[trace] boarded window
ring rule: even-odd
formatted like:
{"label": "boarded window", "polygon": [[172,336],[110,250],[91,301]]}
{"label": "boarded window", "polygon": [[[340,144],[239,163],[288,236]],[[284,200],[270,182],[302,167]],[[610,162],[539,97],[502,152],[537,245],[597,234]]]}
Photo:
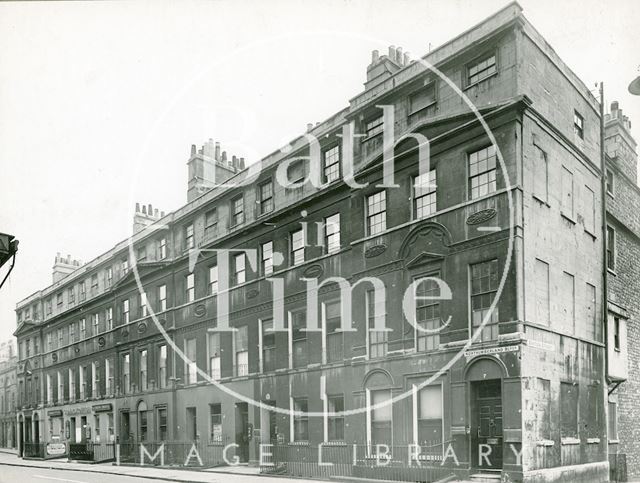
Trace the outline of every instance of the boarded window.
{"label": "boarded window", "polygon": [[549,325],[550,321],[550,292],[549,265],[545,262],[536,258],[534,272],[535,270],[535,287],[536,307],[535,322],[546,325]]}
{"label": "boarded window", "polygon": [[601,402],[604,398],[604,391],[602,387],[597,385],[589,385],[587,388],[587,417],[585,422],[585,426],[587,437],[595,438],[600,437],[601,415]]}
{"label": "boarded window", "polygon": [[561,382],[560,406],[561,412],[560,416],[561,422],[561,437],[566,438],[577,438],[578,434],[578,412],[579,390],[577,385],[569,382]]}
{"label": "boarded window", "polygon": [[551,439],[550,402],[551,404],[550,385],[550,381],[542,378],[537,378],[536,384],[535,401],[535,412],[536,416],[537,438],[540,440],[547,440]]}
{"label": "boarded window", "polygon": [[575,280],[573,275],[566,272],[563,272],[561,284],[561,291],[559,295],[562,305],[562,309],[561,313],[562,323],[561,330],[566,333],[573,334],[575,329]]}
{"label": "boarded window", "polygon": [[547,202],[548,200],[548,165],[546,152],[537,146],[534,146],[535,150],[535,154],[533,162],[534,180],[533,194],[542,201]]}
{"label": "boarded window", "polygon": [[601,330],[598,323],[596,299],[596,287],[586,282],[585,299],[586,314],[585,323],[586,326],[584,331],[587,338],[594,340],[601,341]]}
{"label": "boarded window", "polygon": [[584,194],[584,201],[583,199],[584,206],[583,211],[584,209],[584,228],[590,233],[595,235],[595,215],[596,209],[595,192],[585,185]]}

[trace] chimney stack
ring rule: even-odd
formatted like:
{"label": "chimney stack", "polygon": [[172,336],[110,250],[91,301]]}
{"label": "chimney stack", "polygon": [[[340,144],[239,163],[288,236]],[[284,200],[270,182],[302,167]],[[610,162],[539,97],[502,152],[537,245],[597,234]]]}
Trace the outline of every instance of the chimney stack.
{"label": "chimney stack", "polygon": [[54,263],[52,273],[53,284],[61,280],[81,266],[82,264],[81,260],[72,259],[71,255],[61,256],[60,252],[57,252]]}
{"label": "chimney stack", "polygon": [[152,204],[144,204],[136,203],[134,216],[133,219],[133,235],[143,230],[146,227],[154,223],[164,215],[164,211],[159,213],[159,210],[153,208]]}

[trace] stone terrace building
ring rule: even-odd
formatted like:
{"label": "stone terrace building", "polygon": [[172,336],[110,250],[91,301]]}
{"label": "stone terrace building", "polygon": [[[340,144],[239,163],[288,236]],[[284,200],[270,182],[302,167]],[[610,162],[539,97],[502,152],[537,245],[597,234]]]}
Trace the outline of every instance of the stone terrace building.
{"label": "stone terrace building", "polygon": [[[488,472],[515,481],[603,481],[608,477],[603,285],[604,270],[599,105],[590,92],[525,18],[519,5],[514,2],[424,57],[457,88],[392,46],[386,56],[374,51],[364,87],[343,110],[306,132],[320,143],[321,187],[308,182],[310,163],[293,158],[310,155],[309,135],[292,140],[288,152],[278,151],[261,160],[262,171],[254,182],[237,188],[211,187],[220,181],[244,179],[243,160],[223,156],[212,142],[190,152],[188,204],[164,217],[152,210],[137,211],[136,234],[84,266],[57,259],[70,273],[18,304],[19,376],[19,423],[21,441],[118,441],[122,444],[157,441],[195,441],[209,449],[233,443],[229,456],[257,465],[261,442],[317,454],[317,445],[327,442],[351,456],[351,444],[357,444],[357,464],[348,467],[354,476],[371,476],[362,465],[386,443],[398,456],[408,444],[419,444],[434,462],[450,449],[443,467],[462,476]],[[324,284],[310,313],[304,278],[322,281],[341,275],[353,285],[353,313],[344,315],[338,284]],[[423,134],[430,140],[430,186],[416,188],[419,145],[409,134]],[[402,294],[415,281],[421,298],[415,310],[420,332],[402,316]],[[393,152],[395,187],[381,187],[383,151]],[[228,296],[233,332],[217,331],[217,308]],[[426,276],[439,276],[451,289],[452,299],[424,299],[440,291]],[[457,90],[461,90],[481,112],[495,140],[495,145]],[[371,332],[377,308],[385,314],[389,333]],[[386,300],[376,298],[366,277],[378,277],[386,288]],[[345,162],[352,155],[358,189],[345,182]],[[257,250],[255,260],[238,250],[227,261],[211,249]],[[284,187],[274,181],[279,169],[300,186]],[[338,331],[343,316],[353,320],[354,331]],[[385,147],[383,132],[393,132],[398,143]],[[271,332],[279,315],[285,321],[286,331]],[[226,390],[211,385],[196,369],[201,368]],[[174,343],[195,364],[188,364],[171,348]],[[273,298],[283,299],[284,309],[274,315]],[[320,331],[304,331],[316,316]],[[375,468],[375,477],[389,477],[384,468]],[[361,136],[343,143],[351,130]],[[354,414],[340,415],[341,410],[361,409]]]}
{"label": "stone terrace building", "polygon": [[609,397],[609,441],[611,452],[624,455],[625,460],[619,460],[618,471],[625,475],[625,462],[628,480],[640,477],[640,426],[637,422],[640,415],[640,332],[638,321],[640,317],[640,205],[640,189],[637,184],[637,162],[636,143],[630,133],[631,123],[614,101],[605,119],[605,144],[607,156],[607,226],[609,247],[607,259],[608,279],[608,295]]}
{"label": "stone terrace building", "polygon": [[16,448],[16,404],[17,400],[16,396],[17,372],[17,356],[14,343],[11,341],[0,344],[0,448]]}

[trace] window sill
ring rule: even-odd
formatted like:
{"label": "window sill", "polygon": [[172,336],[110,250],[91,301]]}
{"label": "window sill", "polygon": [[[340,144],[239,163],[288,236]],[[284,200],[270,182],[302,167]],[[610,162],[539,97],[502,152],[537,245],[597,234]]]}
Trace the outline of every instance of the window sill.
{"label": "window sill", "polygon": [[591,237],[594,241],[597,240],[597,236],[590,230],[585,228],[584,231],[585,233]]}
{"label": "window sill", "polygon": [[619,439],[611,439],[607,442],[610,444],[619,444]]}
{"label": "window sill", "polygon": [[564,213],[561,213],[561,217],[563,218],[572,224],[575,225],[577,224],[576,220],[572,218],[568,215]]}
{"label": "window sill", "polygon": [[532,198],[538,202],[543,205],[545,205],[549,208],[551,207],[547,200],[545,200],[538,196],[534,194],[533,193]]}
{"label": "window sill", "polygon": [[580,444],[580,440],[577,438],[568,437],[566,438],[561,438],[561,445],[565,446],[572,445],[578,445]]}
{"label": "window sill", "polygon": [[587,438],[587,444],[599,444],[601,440],[599,439],[601,438]]}
{"label": "window sill", "polygon": [[291,441],[289,444],[289,445],[294,446],[310,446],[310,443],[307,441]]}
{"label": "window sill", "polygon": [[607,268],[607,273],[613,276],[617,277],[617,273],[612,269],[611,268]]}
{"label": "window sill", "polygon": [[612,198],[615,199],[615,194],[613,192],[607,191],[607,195]]}
{"label": "window sill", "polygon": [[536,442],[536,445],[539,447],[553,447],[555,444],[553,440],[548,440],[544,439],[546,440],[540,440]]}

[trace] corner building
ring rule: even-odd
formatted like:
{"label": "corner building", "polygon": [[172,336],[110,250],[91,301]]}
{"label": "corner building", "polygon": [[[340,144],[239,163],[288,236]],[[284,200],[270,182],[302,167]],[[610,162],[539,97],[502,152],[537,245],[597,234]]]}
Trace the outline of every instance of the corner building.
{"label": "corner building", "polygon": [[[164,217],[151,207],[137,210],[130,250],[127,240],[79,268],[65,258],[70,273],[18,304],[20,436],[22,442],[114,440],[126,447],[141,442],[197,442],[209,456],[233,444],[226,456],[259,465],[260,443],[286,448],[290,469],[296,454],[316,454],[320,443],[349,455],[355,443],[357,456],[349,475],[390,477],[387,469],[366,466],[384,444],[405,461],[409,443],[422,446],[422,461],[463,477],[478,475],[521,481],[606,481],[608,476],[603,284],[603,234],[599,106],[595,98],[526,19],[514,2],[424,57],[458,88],[392,47],[386,55],[373,52],[364,89],[331,118],[307,130],[320,143],[321,187],[308,182],[310,162],[291,159],[310,155],[309,137],[301,136],[290,143],[292,150],[265,156],[259,177],[246,187],[220,188],[213,184],[245,177],[244,160],[227,156],[213,140],[190,152],[188,204]],[[352,285],[352,331],[338,331],[344,315],[338,283],[323,283],[314,315],[307,312],[307,279],[324,280],[342,276]],[[426,136],[431,144],[428,182],[416,189],[419,145],[412,133]],[[414,313],[420,332],[403,316],[402,297],[414,281],[419,298]],[[381,187],[383,151],[393,152],[395,187]],[[227,294],[233,332],[217,331],[217,306]],[[282,293],[286,331],[274,332],[273,298]],[[255,264],[245,252],[234,252],[226,263],[213,249],[256,249]],[[357,189],[345,182],[345,161],[352,152]],[[386,300],[376,300],[368,277],[380,278],[386,290]],[[498,145],[494,145],[474,111],[460,98],[460,89],[479,111]],[[385,314],[388,332],[372,332],[376,308]],[[453,296],[439,299],[440,288],[423,277],[444,279]],[[298,187],[282,187],[274,177],[279,166]],[[227,391],[208,383],[196,368],[204,370]],[[396,145],[384,146],[384,131],[393,131]],[[320,331],[303,331],[315,314]],[[188,364],[171,349],[173,343],[196,365]],[[349,128],[357,135],[351,146],[342,142]],[[139,292],[132,269],[135,264],[144,292]],[[271,412],[246,400],[282,409]],[[168,341],[149,315],[152,309]]]}

